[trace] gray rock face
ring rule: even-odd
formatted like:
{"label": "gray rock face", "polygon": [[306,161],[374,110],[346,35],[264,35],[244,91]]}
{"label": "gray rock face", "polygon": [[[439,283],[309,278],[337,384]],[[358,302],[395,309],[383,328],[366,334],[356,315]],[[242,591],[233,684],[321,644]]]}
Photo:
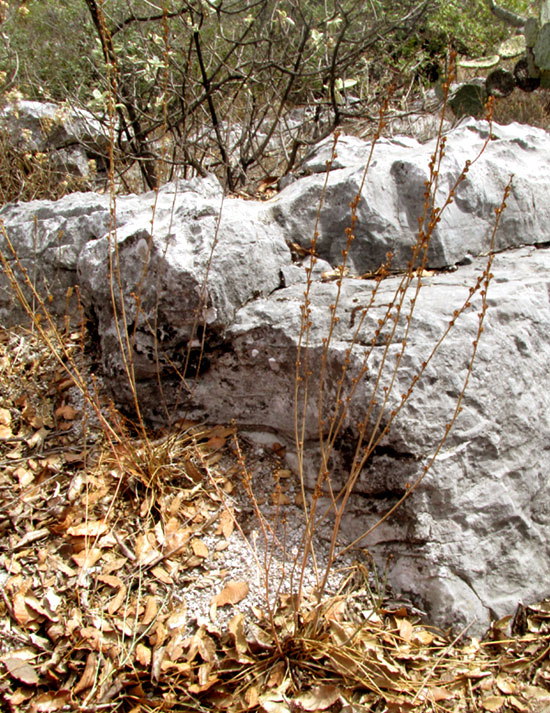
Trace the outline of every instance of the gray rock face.
{"label": "gray rock face", "polygon": [[98,120],[87,111],[74,107],[69,108],[53,103],[22,100],[12,104],[9,104],[0,111],[0,129],[10,145],[22,151],[49,153],[54,166],[65,170],[69,173],[82,177],[87,177],[91,174],[87,159],[94,158],[102,164],[102,157],[108,156],[109,138],[108,133]]}
{"label": "gray rock face", "polygon": [[[433,622],[461,626],[478,619],[471,631],[482,631],[490,619],[512,612],[519,600],[537,599],[548,592],[549,516],[550,489],[545,475],[549,456],[547,440],[550,385],[548,331],[550,327],[549,290],[550,252],[526,247],[496,257],[484,334],[458,421],[426,477],[390,520],[375,530],[364,543],[381,563],[392,553],[395,562],[389,578],[396,589],[421,600]],[[197,386],[196,399],[221,394],[209,416],[222,420],[230,414],[254,430],[260,424],[277,432],[277,440],[292,443],[294,429],[292,396],[302,295],[299,287],[291,287],[242,308],[229,332],[232,347]],[[417,478],[434,453],[452,415],[465,378],[477,326],[478,300],[472,300],[472,308],[459,320],[425,372],[387,436],[363,470],[354,490],[358,494],[343,527],[347,540],[355,539],[391,508]],[[387,421],[432,348],[485,264],[480,258],[455,272],[427,278],[418,298],[407,347],[382,423]],[[354,307],[368,303],[371,285],[350,280],[345,283],[339,325],[327,356],[326,404],[334,403],[337,379],[354,328],[350,327]],[[382,345],[369,358],[370,371],[356,389],[337,447],[332,477],[335,488],[342,483],[357,430],[370,399]],[[321,339],[327,332],[336,286],[319,283],[313,292],[310,368],[315,376],[321,371]],[[312,396],[306,421],[306,472],[311,486],[320,462],[317,453],[317,381],[314,375],[310,385]],[[382,308],[371,309],[368,322],[352,352],[350,376],[357,374]],[[401,323],[396,344],[382,377],[377,400],[378,408],[391,374],[403,329]],[[397,277],[384,282],[376,303],[386,305],[397,287]]]}
{"label": "gray rock face", "polygon": [[[427,263],[427,268],[441,268],[462,263],[483,252],[492,229],[495,208],[500,205],[504,187],[513,173],[513,188],[495,247],[499,250],[523,244],[535,244],[547,241],[550,204],[546,197],[550,178],[550,139],[544,130],[519,125],[493,126],[491,137],[484,151],[474,163],[488,137],[488,123],[469,120],[448,135],[439,173],[435,204],[442,207],[468,159],[473,162],[465,180],[458,186],[453,202],[446,207],[432,237]],[[355,238],[350,247],[349,266],[355,275],[377,270],[389,251],[393,253],[392,268],[403,269],[408,265],[418,229],[418,219],[424,212],[425,183],[429,178],[429,161],[435,150],[435,140],[422,144],[410,139],[378,142],[358,205]],[[346,228],[349,224],[350,203],[360,189],[370,145],[352,137],[342,137],[336,148],[338,156],[329,175],[325,199],[320,212],[318,250],[319,256],[335,265],[342,261],[342,251],[346,246]],[[312,174],[290,185],[271,201],[274,218],[295,241],[307,248],[310,244],[326,168],[332,150],[332,139],[326,139],[303,164],[303,172]]]}
{"label": "gray rock face", "polygon": [[[222,203],[221,188],[215,179],[180,184],[178,189],[169,184],[159,192],[152,220],[145,221],[143,213],[118,228],[116,236],[118,258],[114,254],[114,238],[105,237],[86,246],[79,258],[79,281],[84,299],[94,312],[101,339],[106,375],[118,384],[122,398],[131,399],[130,390],[124,392],[125,370],[119,347],[118,329],[131,332],[129,347],[136,380],[143,384],[140,394],[145,412],[166,419],[167,411],[179,402],[189,406],[188,386],[182,386],[182,374],[194,375],[197,369],[207,369],[213,352],[223,348],[225,328],[234,321],[236,311],[250,300],[267,295],[281,286],[281,269],[290,262],[290,252],[278,227],[269,224],[264,206],[256,202],[227,199]],[[116,295],[117,315],[114,319],[111,301],[111,288]],[[110,276],[110,266],[116,264],[121,283]],[[200,367],[196,362],[204,347],[205,351]],[[164,398],[159,399],[159,374]],[[152,393],[149,388],[152,383],[157,384]]]}
{"label": "gray rock face", "polygon": [[[66,309],[66,290],[77,284],[77,263],[80,253],[87,244],[100,238],[108,232],[110,223],[109,196],[92,193],[73,193],[57,201],[34,201],[27,203],[9,204],[0,209],[0,216],[10,240],[16,248],[20,263],[28,272],[41,296],[51,308],[54,314],[63,315]],[[0,275],[0,322],[5,325],[17,323],[24,318],[24,314],[3,271]],[[117,200],[117,224],[121,225],[140,208],[151,207],[154,196],[126,196]],[[0,233],[0,248],[11,264],[15,262],[4,237]]]}
{"label": "gray rock face", "polygon": [[[360,473],[342,533],[345,542],[355,539],[399,501],[435,456],[432,467],[398,510],[362,543],[382,562],[392,553],[391,585],[423,605],[434,624],[461,626],[476,620],[469,633],[482,632],[492,617],[511,613],[519,600],[528,601],[550,594],[550,487],[548,483],[550,414],[550,204],[546,198],[550,177],[550,137],[543,131],[514,125],[495,128],[483,155],[474,162],[434,231],[426,267],[446,270],[424,275],[416,298],[417,277],[403,296],[401,274],[384,279],[370,304],[377,281],[359,277],[377,268],[391,249],[394,268],[406,268],[417,231],[433,144],[421,145],[409,139],[380,143],[361,193],[349,267],[340,292],[330,277],[342,259],[350,202],[359,188],[369,147],[355,139],[342,137],[320,214],[318,254],[311,283],[307,364],[311,373],[304,407],[304,476],[312,487],[319,467],[319,393],[323,398],[324,434],[339,397],[348,404],[329,464],[334,488],[343,485],[352,462],[358,429],[372,400],[372,421],[386,427],[394,410],[400,413]],[[41,202],[4,208],[0,215],[27,265],[48,283],[59,273],[58,305],[67,284],[78,281],[91,323],[98,331],[105,374],[122,406],[133,407],[117,333],[125,334],[123,350],[132,367],[143,413],[157,423],[182,414],[223,423],[234,418],[243,430],[272,434],[273,439],[287,444],[292,464],[296,359],[305,335],[302,326],[307,258],[298,259],[299,246],[308,249],[331,145],[326,141],[305,161],[304,176],[266,203],[225,198],[214,178],[171,184],[157,194],[117,198],[116,246],[107,199],[93,194],[72,195],[56,203]],[[483,276],[495,212],[511,171],[515,182],[495,240],[497,247],[482,339],[454,429],[438,449],[467,377],[481,308],[480,294],[468,291]],[[443,204],[466,159],[474,159],[486,138],[484,123],[469,122],[450,134],[439,172],[437,202]],[[471,301],[432,358],[431,351],[464,303]],[[16,313],[0,292],[0,319],[11,321]],[[404,300],[401,312],[391,309],[396,321],[384,318],[396,295]],[[335,301],[339,302],[330,343],[325,347]],[[412,394],[401,409],[401,400],[413,384]],[[395,325],[389,349],[385,341]],[[410,324],[406,317],[415,298]]]}

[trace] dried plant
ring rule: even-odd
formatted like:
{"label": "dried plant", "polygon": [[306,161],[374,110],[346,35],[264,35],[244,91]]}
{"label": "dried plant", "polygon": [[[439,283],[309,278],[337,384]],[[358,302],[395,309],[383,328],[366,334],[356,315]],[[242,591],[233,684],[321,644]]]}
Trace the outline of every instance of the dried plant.
{"label": "dried plant", "polygon": [[[339,318],[339,307],[349,251],[354,237],[358,206],[375,145],[384,125],[384,113],[382,108],[378,130],[375,135],[358,193],[350,203],[350,224],[346,231],[347,239],[336,281],[336,294],[330,307],[330,329],[323,341],[321,359],[312,367],[311,320],[311,289],[318,229],[315,225],[311,246],[311,257],[302,312],[302,325],[296,363],[295,410],[295,427],[299,474],[304,503],[305,533],[299,568],[302,574],[297,588],[298,602],[303,599],[303,575],[311,558],[315,559],[313,542],[315,533],[328,514],[333,518],[332,534],[327,564],[318,582],[317,596],[321,612],[329,575],[339,556],[358,546],[377,527],[394,513],[420,484],[433,464],[460,412],[463,399],[472,371],[487,308],[487,292],[492,276],[491,270],[495,237],[511,186],[511,178],[505,189],[501,205],[496,211],[494,226],[487,250],[488,258],[483,272],[470,288],[467,298],[455,309],[447,327],[434,344],[412,380],[393,406],[399,369],[414,329],[414,313],[426,268],[430,241],[444,211],[453,201],[457,188],[465,178],[470,167],[484,151],[490,139],[486,141],[478,155],[466,164],[440,206],[435,201],[446,140],[444,136],[442,118],[429,167],[429,177],[425,185],[423,214],[418,218],[418,233],[407,268],[399,279],[393,296],[382,309],[377,306],[377,293],[389,271],[392,255],[379,269],[368,302],[358,308],[359,317],[332,397],[327,374],[330,350]],[[377,447],[388,435],[400,413],[414,396],[415,388],[451,330],[457,328],[457,320],[470,309],[478,309],[478,325],[462,387],[448,422],[440,424],[441,437],[428,461],[414,482],[407,485],[404,495],[371,527],[353,542],[342,548],[338,544],[340,530],[351,495],[363,469]],[[304,440],[307,427],[308,402],[317,399],[320,458],[316,479],[310,495],[306,491]],[[331,470],[332,457],[344,428],[351,422],[355,427],[356,438],[351,466],[342,483],[341,475]],[[354,394],[365,379],[372,384],[370,398],[363,413],[351,412]],[[352,350],[358,343],[369,344],[358,367],[352,371]],[[377,325],[371,335],[365,336],[367,317],[375,315]],[[314,616],[307,633],[314,632],[319,620]],[[337,136],[335,136],[332,160],[337,156]],[[330,500],[330,508],[320,507],[327,496]],[[444,85],[446,103],[449,89],[449,82]],[[375,347],[381,354],[377,360],[373,359]],[[332,164],[329,160],[327,167],[327,179]],[[489,124],[493,109],[489,106]]]}

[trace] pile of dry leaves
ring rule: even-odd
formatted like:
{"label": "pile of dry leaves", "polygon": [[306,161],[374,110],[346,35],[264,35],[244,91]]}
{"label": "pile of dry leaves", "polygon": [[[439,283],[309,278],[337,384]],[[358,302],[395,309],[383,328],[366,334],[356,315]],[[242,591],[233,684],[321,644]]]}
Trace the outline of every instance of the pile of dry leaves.
{"label": "pile of dry leaves", "polygon": [[[231,428],[182,423],[169,432],[145,436],[122,422],[106,401],[101,406],[117,421],[112,433],[105,433],[81,400],[60,364],[32,332],[0,331],[0,699],[3,709],[13,711],[257,711],[280,713],[307,711],[387,712],[424,711],[505,711],[527,713],[550,711],[550,604],[518,608],[515,618],[496,622],[483,641],[452,638],[421,623],[406,607],[387,604],[373,583],[372,572],[359,560],[340,572],[339,583],[318,603],[311,586],[300,602],[281,586],[280,566],[295,560],[296,544],[282,536],[271,549],[259,546],[257,539],[268,541],[294,501],[291,479],[273,454],[249,466]],[[81,335],[76,332],[65,337],[67,351],[80,349]],[[264,492],[254,491],[256,469],[260,469]]]}

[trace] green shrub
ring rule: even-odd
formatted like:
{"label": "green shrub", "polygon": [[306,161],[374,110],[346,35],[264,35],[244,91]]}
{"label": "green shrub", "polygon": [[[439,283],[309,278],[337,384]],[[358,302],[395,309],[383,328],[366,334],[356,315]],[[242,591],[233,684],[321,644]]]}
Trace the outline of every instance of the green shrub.
{"label": "green shrub", "polygon": [[1,26],[6,39],[0,59],[0,70],[9,78],[17,72],[15,79],[25,99],[65,101],[69,96],[89,97],[98,77],[90,60],[94,40],[90,22],[85,4],[76,0],[57,0],[53,2],[10,0]]}

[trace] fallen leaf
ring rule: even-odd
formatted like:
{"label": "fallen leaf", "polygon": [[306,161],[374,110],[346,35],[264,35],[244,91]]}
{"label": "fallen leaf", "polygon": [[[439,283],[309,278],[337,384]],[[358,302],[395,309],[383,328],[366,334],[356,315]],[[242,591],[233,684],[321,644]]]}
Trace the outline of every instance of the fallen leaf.
{"label": "fallen leaf", "polygon": [[19,658],[15,657],[11,657],[7,658],[3,658],[3,662],[8,672],[12,678],[14,678],[27,685],[37,685],[39,681],[39,678],[35,670],[31,665]]}
{"label": "fallen leaf", "polygon": [[213,436],[207,441],[206,446],[209,450],[215,451],[224,447],[226,443],[226,439],[221,436]]}
{"label": "fallen leaf", "polygon": [[158,620],[157,619],[149,637],[149,641],[150,645],[157,649],[163,646],[166,640],[168,634],[167,630],[162,621]]}
{"label": "fallen leaf", "polygon": [[219,520],[219,530],[227,540],[229,539],[234,530],[235,523],[233,511],[232,509],[227,509],[222,511]]}
{"label": "fallen leaf", "polygon": [[105,533],[108,529],[108,527],[104,520],[100,520],[96,521],[87,521],[67,529],[67,534],[76,537],[96,537]]}
{"label": "fallen leaf", "polygon": [[16,575],[20,574],[22,570],[21,564],[15,559],[11,559],[8,561],[1,564],[7,572],[11,574]]}
{"label": "fallen leaf", "polygon": [[455,694],[443,687],[437,686],[430,686],[428,690],[429,692],[429,698],[434,702],[445,700],[449,700],[455,697]]}
{"label": "fallen leaf", "polygon": [[157,566],[151,569],[151,573],[158,579],[165,584],[169,585],[173,584],[173,579],[162,566]]}
{"label": "fallen leaf", "polygon": [[277,492],[273,492],[271,498],[274,505],[287,505],[291,503],[290,497],[284,493],[279,491],[275,491]]}
{"label": "fallen leaf", "polygon": [[151,541],[154,537],[154,533],[150,532],[146,534],[141,534],[136,538],[135,547],[135,552],[138,565],[139,564],[145,566],[150,563],[158,557],[161,554]]}
{"label": "fallen leaf", "polygon": [[230,621],[228,625],[228,630],[233,637],[235,648],[239,655],[247,653],[249,649],[244,630],[244,615],[239,611]]}
{"label": "fallen leaf", "polygon": [[85,456],[85,451],[75,452],[77,451],[64,451],[63,456],[67,464],[72,464],[77,463],[84,462]]}
{"label": "fallen leaf", "polygon": [[513,680],[500,674],[496,678],[496,684],[501,693],[507,695],[512,694],[516,692],[517,688]]}
{"label": "fallen leaf", "polygon": [[228,604],[235,604],[243,600],[247,595],[249,591],[249,586],[247,582],[230,580],[222,591],[212,598],[212,602],[218,607],[224,606]]}
{"label": "fallen leaf", "polygon": [[186,660],[190,662],[195,659],[198,654],[204,662],[212,665],[216,659],[216,645],[213,639],[205,631],[204,626],[200,626],[196,633],[191,637],[186,655]]}
{"label": "fallen leaf", "polygon": [[502,708],[506,701],[506,698],[503,696],[489,696],[481,700],[481,704],[484,710],[489,711],[493,713],[498,712]]}
{"label": "fallen leaf", "polygon": [[405,642],[409,642],[411,638],[413,632],[413,628],[412,624],[408,618],[401,618],[403,619],[398,619],[399,635]]}
{"label": "fallen leaf", "polygon": [[[35,478],[35,474],[29,469],[19,466],[14,472],[18,479],[20,488],[24,488],[32,482]],[[2,440],[1,431],[1,425],[0,428],[0,440]]]}
{"label": "fallen leaf", "polygon": [[272,690],[260,695],[258,699],[260,706],[268,713],[290,713],[290,706],[285,702],[284,692],[280,689],[284,687],[284,683],[279,689]]}
{"label": "fallen leaf", "polygon": [[37,619],[37,615],[33,612],[28,610],[26,601],[25,600],[25,594],[22,592],[17,592],[14,596],[12,604],[14,615],[18,623],[23,626],[27,626],[31,622]]}
{"label": "fallen leaf", "polygon": [[118,577],[114,575],[102,574],[97,577],[98,581],[102,582],[114,588],[119,588],[124,586],[123,580]]}
{"label": "fallen leaf", "polygon": [[266,684],[268,688],[272,688],[280,685],[284,680],[286,668],[284,662],[279,662],[271,669],[269,677],[267,680]]}
{"label": "fallen leaf", "polygon": [[174,611],[170,615],[166,621],[166,629],[171,630],[183,629],[187,622],[187,608],[185,603],[183,603]]}
{"label": "fallen leaf", "polygon": [[140,642],[136,647],[136,659],[142,666],[147,667],[150,665],[152,658],[152,653],[150,649]]}
{"label": "fallen leaf", "polygon": [[158,681],[161,673],[161,667],[165,652],[165,647],[161,647],[155,648],[152,654],[151,675],[151,680],[155,683]]}
{"label": "fallen leaf", "polygon": [[332,603],[331,603],[324,614],[325,619],[328,621],[336,621],[334,622],[342,621],[344,617],[346,609],[346,601],[343,599],[337,599]]}
{"label": "fallen leaf", "polygon": [[411,636],[411,642],[421,645],[428,646],[431,644],[434,639],[434,635],[426,630],[421,629],[419,630],[415,630]]}
{"label": "fallen leaf", "polygon": [[160,545],[164,544],[166,537],[166,530],[161,520],[158,520],[155,525],[152,532],[151,530],[148,534],[149,540],[152,537],[156,538],[156,542]]}
{"label": "fallen leaf", "polygon": [[353,658],[353,657],[346,653],[344,649],[332,651],[330,655],[331,661],[336,671],[345,675],[353,673],[358,670],[358,663]]}
{"label": "fallen leaf", "polygon": [[336,686],[327,684],[313,687],[310,691],[297,697],[296,701],[307,711],[325,710],[334,704],[340,698],[340,691]]}
{"label": "fallen leaf", "polygon": [[251,684],[245,693],[245,700],[249,708],[256,708],[258,704],[259,700],[259,692],[257,687]]}
{"label": "fallen leaf", "polygon": [[33,692],[29,689],[25,690],[19,687],[9,698],[9,702],[11,707],[16,711],[18,706],[19,706],[33,696]]}
{"label": "fallen leaf", "polygon": [[550,700],[550,692],[545,689],[538,686],[527,685],[523,688],[522,693],[523,696],[528,699],[533,699],[539,701],[545,701]]}
{"label": "fallen leaf", "polygon": [[192,530],[188,527],[180,527],[177,531],[171,532],[167,537],[164,544],[164,550],[172,556],[177,554],[185,547],[188,542],[190,534]]}
{"label": "fallen leaf", "polygon": [[[25,595],[25,602],[27,606],[42,617],[48,618],[53,621],[58,620],[54,618],[52,612],[47,609],[35,596],[31,595]],[[47,607],[47,601],[46,604]]]}
{"label": "fallen leaf", "polygon": [[144,626],[148,626],[156,618],[158,611],[158,603],[155,597],[150,595],[146,598],[145,607],[145,611],[141,623]]}
{"label": "fallen leaf", "polygon": [[220,451],[215,452],[206,458],[205,461],[208,466],[213,466],[220,462],[224,454]]}
{"label": "fallen leaf", "polygon": [[515,696],[508,696],[508,702],[513,708],[521,713],[530,713],[529,705],[523,702]]}
{"label": "fallen leaf", "polygon": [[97,670],[96,672],[97,656],[95,652],[90,652],[88,655],[84,671],[73,689],[73,693],[77,694],[92,687],[96,678]]}
{"label": "fallen leaf", "polygon": [[207,432],[210,438],[220,437],[221,438],[225,438],[233,434],[234,430],[232,427],[220,425],[216,425]]}
{"label": "fallen leaf", "polygon": [[13,434],[10,426],[8,425],[0,424],[0,440],[7,440],[13,437]]}
{"label": "fallen leaf", "polygon": [[69,699],[70,695],[70,691],[58,691],[60,692],[50,693],[50,692],[39,695],[33,702],[30,709],[32,713],[50,713],[59,710],[64,707]]}
{"label": "fallen leaf", "polygon": [[112,624],[107,625],[110,627],[114,626],[117,630],[121,632],[125,637],[134,637],[136,633],[135,628],[135,620],[126,617],[122,618],[112,617]]}
{"label": "fallen leaf", "polygon": [[34,448],[42,445],[49,431],[45,428],[41,428],[32,435],[29,439],[25,439],[27,444],[29,448]]}
{"label": "fallen leaf", "polygon": [[27,532],[17,543],[14,547],[14,549],[20,549],[24,547],[29,543],[42,539],[50,535],[50,530],[47,528],[41,528]]}
{"label": "fallen leaf", "polygon": [[80,413],[70,405],[66,404],[61,406],[55,410],[55,417],[63,419],[69,421],[74,419]]}
{"label": "fallen leaf", "polygon": [[198,694],[207,691],[213,686],[219,683],[219,678],[216,673],[211,673],[211,664],[204,664],[198,668],[198,684],[191,684],[188,689],[191,694]]}
{"label": "fallen leaf", "polygon": [[107,607],[107,612],[111,615],[115,614],[123,604],[126,598],[127,588],[122,582],[121,585],[117,593],[109,603]]}
{"label": "fallen leaf", "polygon": [[208,547],[199,539],[193,539],[191,542],[191,546],[195,555],[202,558],[207,558],[209,555]]}
{"label": "fallen leaf", "polygon": [[203,481],[203,475],[201,471],[197,468],[191,460],[187,458],[183,458],[183,462],[184,468],[186,473],[193,482],[197,483]]}
{"label": "fallen leaf", "polygon": [[85,549],[71,556],[71,558],[79,567],[83,569],[87,569],[91,567],[99,560],[102,555],[103,551],[99,548],[88,548],[90,549]]}

